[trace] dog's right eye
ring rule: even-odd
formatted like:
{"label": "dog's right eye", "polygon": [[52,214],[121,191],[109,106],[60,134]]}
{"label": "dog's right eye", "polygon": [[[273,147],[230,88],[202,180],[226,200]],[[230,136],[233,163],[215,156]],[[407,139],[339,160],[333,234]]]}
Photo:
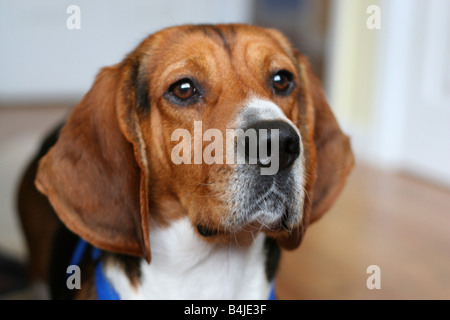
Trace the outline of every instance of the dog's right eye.
{"label": "dog's right eye", "polygon": [[199,95],[199,91],[196,87],[191,79],[185,78],[171,84],[165,95],[167,99],[174,103],[182,105],[186,105],[194,103],[197,99]]}

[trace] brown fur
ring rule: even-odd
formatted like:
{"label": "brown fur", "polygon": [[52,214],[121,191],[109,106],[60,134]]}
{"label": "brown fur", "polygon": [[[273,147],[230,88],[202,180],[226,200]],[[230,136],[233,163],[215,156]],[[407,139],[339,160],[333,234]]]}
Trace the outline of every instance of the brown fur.
{"label": "brown fur", "polygon": [[[312,73],[307,60],[291,47],[287,39],[277,31],[244,25],[219,25],[215,26],[185,26],[166,29],[147,38],[118,65],[102,69],[91,89],[73,111],[62,130],[59,141],[40,162],[36,183],[39,190],[47,196],[58,215],[68,228],[99,248],[114,252],[136,255],[151,260],[149,237],[150,222],[164,226],[183,216],[188,216],[194,225],[202,224],[220,231],[208,241],[227,241],[235,237],[221,227],[221,219],[228,205],[217,196],[226,188],[232,167],[225,165],[175,165],[170,158],[172,148],[178,143],[171,141],[171,134],[177,128],[189,129],[193,138],[193,123],[197,120],[203,121],[203,129],[216,128],[224,132],[241,109],[250,91],[258,96],[275,102],[299,129],[305,150],[307,182],[305,188],[307,195],[303,210],[303,222],[292,232],[263,230],[270,236],[278,239],[281,246],[290,249],[298,247],[308,223],[315,221],[327,211],[341,190],[354,162],[348,138],[342,133],[326,101],[319,82]],[[206,91],[202,103],[188,107],[175,107],[162,96],[172,83],[188,75],[195,77]],[[288,97],[275,96],[266,81],[273,69],[288,69],[293,73],[296,86]]]}

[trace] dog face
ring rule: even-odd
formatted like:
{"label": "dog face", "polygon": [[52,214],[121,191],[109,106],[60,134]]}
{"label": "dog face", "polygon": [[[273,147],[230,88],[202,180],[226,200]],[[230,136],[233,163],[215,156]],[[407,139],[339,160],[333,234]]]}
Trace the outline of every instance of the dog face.
{"label": "dog face", "polygon": [[[304,200],[304,156],[300,133],[293,121],[298,122],[298,100],[300,80],[294,54],[282,36],[271,32],[250,28],[231,26],[214,27],[202,26],[170,29],[147,40],[142,50],[151,54],[141,64],[141,87],[149,86],[149,102],[143,103],[148,110],[148,116],[142,118],[140,125],[147,146],[151,172],[165,167],[165,176],[157,184],[159,189],[166,186],[164,191],[156,201],[166,194],[173,194],[189,216],[194,225],[207,234],[221,235],[250,227],[267,231],[285,228],[290,230],[301,221]],[[179,128],[187,128],[192,139],[187,142],[192,159],[199,141],[194,141],[195,121],[201,122],[201,137],[211,129],[216,129],[226,138],[226,132],[259,128],[264,129],[276,128],[281,131],[282,137],[291,140],[282,145],[282,157],[291,146],[299,152],[284,156],[293,158],[291,163],[274,175],[261,175],[259,165],[244,164],[226,163],[226,151],[235,151],[237,141],[233,141],[231,148],[224,139],[216,152],[224,151],[215,155],[218,163],[207,163],[174,164],[167,147],[172,151],[176,144],[172,139],[173,132]],[[199,147],[203,156],[207,142]],[[169,58],[165,57],[166,52],[172,53]],[[163,212],[160,207],[155,212]]]}
{"label": "dog face", "polygon": [[[166,29],[147,38],[119,64],[102,70],[90,91],[73,111],[62,131],[57,144],[40,163],[37,180],[37,187],[47,195],[61,219],[69,228],[97,246],[108,250],[145,256],[150,261],[149,221],[164,226],[186,214],[199,233],[210,241],[224,241],[235,238],[236,234],[262,231],[275,238],[286,248],[293,248],[299,245],[306,226],[325,212],[339,193],[352,166],[353,160],[348,139],[340,130],[325,100],[319,84],[305,59],[293,49],[285,37],[277,31],[244,25],[219,25],[215,26],[185,26]],[[182,153],[183,162],[173,160]],[[176,135],[180,128],[185,135]],[[251,140],[252,131],[257,139]]]}

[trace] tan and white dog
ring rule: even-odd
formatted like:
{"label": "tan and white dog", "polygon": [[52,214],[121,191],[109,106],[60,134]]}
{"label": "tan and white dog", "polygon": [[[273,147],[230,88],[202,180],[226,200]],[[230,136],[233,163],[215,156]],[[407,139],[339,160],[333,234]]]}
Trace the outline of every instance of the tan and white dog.
{"label": "tan and white dog", "polygon": [[[277,269],[280,248],[293,249],[298,247],[308,225],[326,212],[339,194],[353,165],[353,157],[348,139],[341,131],[326,101],[320,85],[306,60],[279,31],[247,25],[190,25],[167,28],[148,37],[120,63],[101,70],[91,89],[74,109],[62,127],[49,136],[24,176],[19,193],[19,207],[29,246],[33,281],[50,284],[53,298],[95,299],[94,261],[89,254],[84,254],[79,266],[83,270],[81,290],[67,291],[65,278],[66,268],[78,237],[101,249],[100,260],[106,278],[122,299],[267,299]],[[201,121],[203,132],[214,127],[224,133],[227,129],[279,129],[279,167],[276,175],[260,175],[264,162],[233,164],[226,163],[176,164],[170,157],[176,142],[171,136],[178,127],[194,132],[194,121]]]}

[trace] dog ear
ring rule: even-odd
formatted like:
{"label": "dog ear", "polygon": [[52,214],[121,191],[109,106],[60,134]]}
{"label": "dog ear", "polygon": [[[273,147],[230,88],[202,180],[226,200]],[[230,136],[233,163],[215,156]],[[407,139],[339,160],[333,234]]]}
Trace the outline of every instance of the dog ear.
{"label": "dog ear", "polygon": [[303,212],[303,220],[299,227],[294,229],[288,237],[283,237],[279,243],[285,248],[291,250],[299,246],[308,225],[317,220],[328,211],[340,193],[353,166],[354,160],[349,139],[341,130],[327,102],[319,80],[313,73],[308,61],[300,53],[296,52],[297,61],[302,84],[300,92],[299,107],[303,109],[302,120],[308,122],[307,129],[299,128],[302,133],[303,142],[307,148],[306,170],[308,174],[305,190],[307,194]]}
{"label": "dog ear", "polygon": [[149,174],[147,164],[146,148],[139,125],[136,107],[136,100],[140,95],[137,91],[137,77],[139,65],[130,58],[121,64],[102,69],[90,90],[72,112],[60,133],[60,137],[55,145],[40,162],[36,182],[38,189],[47,196],[59,217],[68,228],[95,246],[110,251],[141,256],[150,262],[148,186]]}
{"label": "dog ear", "polygon": [[330,209],[345,185],[346,180],[352,169],[354,164],[354,159],[349,138],[342,132],[334,115],[327,102],[320,83],[316,76],[312,72],[308,62],[304,61],[303,65],[306,69],[309,81],[309,90],[314,108],[314,144],[316,151],[315,178],[312,195],[313,195],[312,205],[309,223],[314,222]]}

